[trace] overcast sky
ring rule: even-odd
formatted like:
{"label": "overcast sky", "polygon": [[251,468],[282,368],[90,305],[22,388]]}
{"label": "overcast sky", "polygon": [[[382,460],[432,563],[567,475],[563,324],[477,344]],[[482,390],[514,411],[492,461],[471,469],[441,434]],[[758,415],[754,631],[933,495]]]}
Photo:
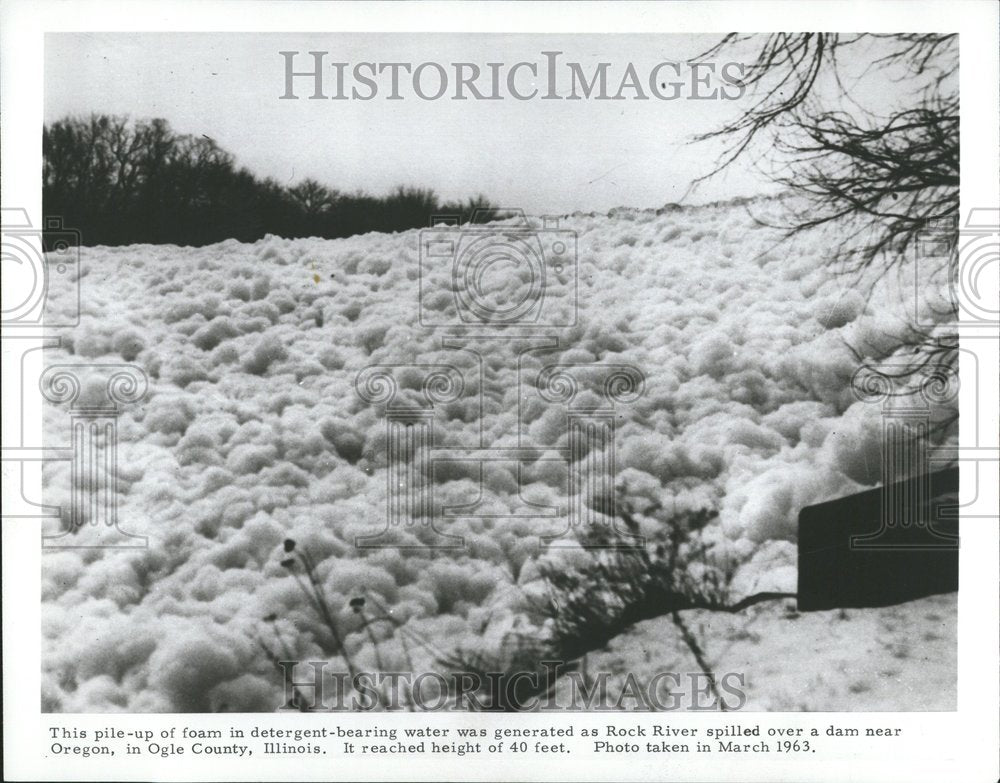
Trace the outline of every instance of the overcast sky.
{"label": "overcast sky", "polygon": [[[424,101],[413,95],[409,76],[402,74],[404,100],[388,100],[389,73],[378,78],[380,93],[374,100],[310,100],[312,79],[295,80],[299,100],[278,100],[285,90],[285,63],[280,51],[298,51],[296,69],[312,67],[306,51],[329,51],[326,62],[348,62],[347,92],[357,83],[349,77],[352,65],[361,61],[425,63],[475,62],[483,66],[482,86],[490,87],[485,63],[546,62],[541,51],[560,51],[557,93],[569,94],[567,62],[580,62],[588,75],[599,62],[609,62],[609,93],[615,93],[630,61],[643,82],[659,61],[682,62],[709,48],[717,36],[576,35],[196,34],[50,34],[46,36],[45,119],[49,122],[69,114],[112,113],[141,118],[164,117],[178,132],[208,135],[254,173],[291,184],[310,176],[342,191],[362,189],[379,194],[400,183],[431,187],[447,199],[481,192],[503,206],[520,206],[533,213],[603,210],[616,206],[654,207],[680,200],[694,177],[707,172],[717,161],[718,147],[687,144],[692,134],[715,127],[740,107],[737,101],[691,99],[690,72],[660,71],[662,77],[686,83],[678,100],[450,100]],[[767,187],[760,177],[742,165],[725,177],[707,184],[687,200],[695,202],[755,193]],[[531,87],[531,75],[522,71],[518,83],[523,91]],[[432,71],[424,83],[433,88],[437,80]],[[333,68],[324,89],[332,95]]]}

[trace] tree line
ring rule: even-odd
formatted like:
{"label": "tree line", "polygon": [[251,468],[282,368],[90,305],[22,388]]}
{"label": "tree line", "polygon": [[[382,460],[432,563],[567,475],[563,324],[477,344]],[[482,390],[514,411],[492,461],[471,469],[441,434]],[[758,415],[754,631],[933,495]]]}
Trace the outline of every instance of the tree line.
{"label": "tree line", "polygon": [[164,118],[131,121],[126,117],[94,114],[88,117],[66,117],[43,127],[43,209],[45,215],[62,217],[64,225],[80,230],[85,245],[117,245],[137,243],[166,243],[199,246],[231,238],[251,242],[270,234],[291,238],[309,236],[336,238],[374,231],[391,232],[426,226],[432,215],[459,215],[466,222],[476,209],[493,207],[482,195],[460,202],[442,202],[431,188],[400,186],[383,197],[360,192],[344,193],[308,178],[289,188],[270,178],[261,179],[237,164],[235,158],[207,136],[176,133]]}

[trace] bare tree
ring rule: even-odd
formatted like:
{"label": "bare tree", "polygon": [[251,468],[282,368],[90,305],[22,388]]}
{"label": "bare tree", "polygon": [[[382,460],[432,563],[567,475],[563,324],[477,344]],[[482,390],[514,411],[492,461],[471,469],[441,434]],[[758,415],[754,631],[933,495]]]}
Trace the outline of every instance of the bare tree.
{"label": "bare tree", "polygon": [[338,195],[335,191],[332,191],[314,179],[308,178],[288,190],[289,194],[302,209],[305,214],[310,218],[330,212],[336,202]]}
{"label": "bare tree", "polygon": [[[347,195],[309,178],[290,188],[270,179],[258,179],[207,135],[176,133],[165,119],[134,120],[119,116],[93,114],[88,117],[66,117],[43,127],[43,204],[47,215],[59,215],[69,224],[81,230],[88,244],[127,244],[137,242],[169,242],[199,245],[231,238],[249,242],[267,235],[340,237],[370,231],[395,231],[426,226],[431,216],[452,210],[452,205],[441,205],[431,189],[404,186],[380,197],[359,192]],[[491,206],[483,197],[469,200],[468,206]]]}
{"label": "bare tree", "polygon": [[[748,50],[753,51],[742,80],[751,105],[732,121],[697,137],[697,141],[720,140],[726,145],[719,164],[701,180],[717,174],[745,156],[766,167],[774,182],[804,197],[788,204],[789,213],[782,227],[789,236],[827,224],[838,232],[830,260],[846,271],[874,270],[883,274],[914,252],[920,235],[928,226],[957,225],[959,202],[959,113],[957,36],[932,34],[874,34],[780,33],[765,35],[730,34],[698,59],[727,55],[739,60]],[[957,338],[927,334],[914,327],[899,336],[899,346],[913,347],[913,361],[906,372],[953,366],[957,358]],[[945,274],[955,274],[957,230],[949,233],[950,252],[942,255]],[[866,91],[879,107],[863,106],[858,98]]]}

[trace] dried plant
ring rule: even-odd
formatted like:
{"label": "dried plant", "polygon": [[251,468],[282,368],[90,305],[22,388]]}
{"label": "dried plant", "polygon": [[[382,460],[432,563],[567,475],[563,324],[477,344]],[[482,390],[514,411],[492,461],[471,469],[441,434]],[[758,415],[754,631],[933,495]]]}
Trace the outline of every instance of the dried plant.
{"label": "dried plant", "polygon": [[[763,601],[795,596],[787,593],[761,592],[733,603],[731,585],[737,568],[746,559],[731,556],[704,540],[703,532],[716,515],[713,510],[664,517],[662,507],[655,503],[642,511],[645,516],[659,515],[662,521],[655,539],[640,547],[611,527],[591,528],[584,533],[582,543],[595,553],[586,566],[568,571],[548,563],[541,568],[547,594],[539,610],[553,621],[554,637],[552,646],[557,656],[565,660],[577,659],[601,647],[639,621],[668,615],[714,689],[713,671],[706,654],[680,614],[683,610],[696,609],[734,613]],[[617,512],[633,537],[641,533],[635,509],[625,497],[618,497]]]}

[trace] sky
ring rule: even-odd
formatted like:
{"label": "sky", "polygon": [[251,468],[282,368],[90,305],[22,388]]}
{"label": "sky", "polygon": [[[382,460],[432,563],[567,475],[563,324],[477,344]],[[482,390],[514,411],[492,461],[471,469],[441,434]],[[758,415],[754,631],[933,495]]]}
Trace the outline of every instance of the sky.
{"label": "sky", "polygon": [[[691,100],[692,93],[712,93],[720,83],[695,88],[689,68],[660,70],[657,75],[681,83],[679,100],[616,100],[451,100],[453,75],[445,98],[429,102],[413,95],[411,77],[402,72],[399,100],[390,100],[389,71],[378,77],[379,93],[374,100],[310,100],[312,77],[296,79],[294,89],[300,100],[280,100],[285,90],[285,51],[300,52],[293,61],[296,71],[312,67],[309,51],[328,51],[324,63],[346,62],[346,89],[367,89],[350,75],[358,62],[441,62],[453,74],[452,62],[471,62],[481,65],[480,91],[489,95],[489,62],[503,63],[501,90],[506,93],[506,70],[519,60],[539,63],[539,83],[545,80],[545,51],[560,51],[555,94],[571,94],[569,62],[579,62],[588,79],[600,61],[608,63],[608,94],[615,94],[631,61],[647,95],[649,73],[659,62],[685,62],[709,48],[718,36],[664,35],[393,34],[195,33],[59,33],[45,36],[45,121],[94,112],[143,118],[164,117],[177,132],[209,136],[257,175],[291,185],[309,176],[346,193],[361,189],[378,195],[400,184],[430,187],[446,200],[483,193],[499,206],[523,208],[533,214],[607,210],[615,206],[658,207],[670,202],[697,203],[762,192],[768,183],[744,163],[688,194],[692,180],[714,168],[721,148],[710,143],[690,144],[691,135],[716,127],[738,110],[739,100]],[[434,94],[438,81],[433,67],[420,76],[424,92]],[[531,92],[532,75],[522,68],[514,84],[522,93]],[[325,73],[324,92],[334,94],[332,66]]]}

